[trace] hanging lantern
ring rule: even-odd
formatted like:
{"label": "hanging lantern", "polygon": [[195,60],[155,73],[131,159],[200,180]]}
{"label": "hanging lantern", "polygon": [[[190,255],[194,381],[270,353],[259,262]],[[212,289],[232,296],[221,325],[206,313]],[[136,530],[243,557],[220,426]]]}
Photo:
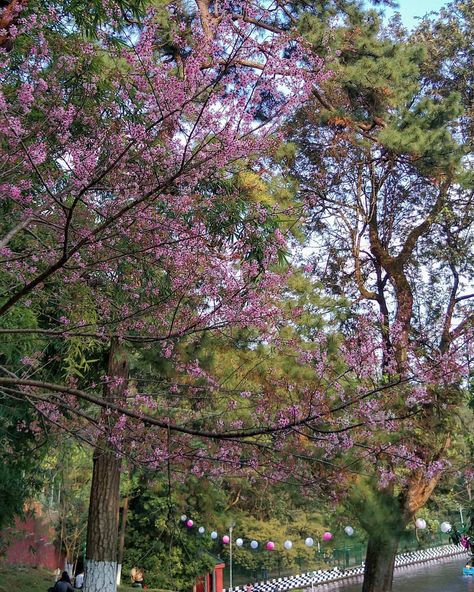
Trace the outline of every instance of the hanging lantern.
{"label": "hanging lantern", "polygon": [[288,540],[287,539],[284,543],[284,547],[286,550],[290,550],[292,547],[292,541]]}
{"label": "hanging lantern", "polygon": [[309,547],[312,547],[314,545],[314,541],[313,538],[309,537],[307,537],[305,541],[305,545]]}
{"label": "hanging lantern", "polygon": [[187,519],[187,517],[184,513],[180,518],[182,522],[185,522]]}
{"label": "hanging lantern", "polygon": [[452,528],[450,523],[448,522],[442,522],[440,526],[440,530],[444,533],[448,533],[451,529]]}
{"label": "hanging lantern", "polygon": [[250,544],[251,548],[254,549],[254,550],[258,548],[258,542],[254,540],[252,540]]}
{"label": "hanging lantern", "polygon": [[205,528],[202,526],[198,528],[199,535],[200,534],[204,534],[205,532]]}
{"label": "hanging lantern", "polygon": [[415,522],[416,528],[421,529],[425,529],[426,527],[426,522],[424,519],[418,518]]}
{"label": "hanging lantern", "polygon": [[328,541],[330,541],[333,537],[332,533],[328,532],[325,532],[322,537],[323,540],[327,542]]}
{"label": "hanging lantern", "polygon": [[275,546],[275,543],[272,541],[268,541],[266,544],[266,549],[269,550],[274,550]]}
{"label": "hanging lantern", "polygon": [[188,528],[192,528],[194,524],[193,520],[189,519],[188,521],[187,519],[186,525]]}
{"label": "hanging lantern", "polygon": [[238,547],[242,547],[244,542],[242,538],[237,538],[235,542],[236,546]]}
{"label": "hanging lantern", "polygon": [[211,535],[211,539],[215,540],[216,538],[217,540],[218,534],[216,531],[212,531],[210,537]]}
{"label": "hanging lantern", "polygon": [[225,544],[229,544],[230,540],[230,539],[228,535],[224,535],[222,538],[222,543]]}
{"label": "hanging lantern", "polygon": [[344,529],[346,535],[351,536],[354,534],[354,529],[350,526],[346,526]]}

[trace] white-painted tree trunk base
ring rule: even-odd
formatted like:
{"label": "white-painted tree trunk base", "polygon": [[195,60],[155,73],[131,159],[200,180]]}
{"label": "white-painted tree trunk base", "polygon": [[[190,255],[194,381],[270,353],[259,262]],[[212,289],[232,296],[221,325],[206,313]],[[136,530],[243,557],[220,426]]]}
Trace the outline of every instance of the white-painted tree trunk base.
{"label": "white-painted tree trunk base", "polygon": [[96,561],[86,559],[85,565],[84,592],[116,592],[117,588],[117,562]]}
{"label": "white-painted tree trunk base", "polygon": [[117,577],[116,581],[118,587],[119,585],[120,587],[121,581],[122,565],[120,564],[118,564],[117,567]]}

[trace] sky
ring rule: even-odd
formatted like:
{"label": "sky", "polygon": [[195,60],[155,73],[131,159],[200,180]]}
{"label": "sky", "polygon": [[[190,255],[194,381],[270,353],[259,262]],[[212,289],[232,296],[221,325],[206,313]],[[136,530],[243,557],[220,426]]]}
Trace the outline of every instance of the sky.
{"label": "sky", "polygon": [[[401,14],[404,25],[409,28],[412,28],[417,22],[416,16],[422,16],[431,11],[438,11],[443,6],[447,4],[449,0],[398,0],[399,9],[398,10]],[[385,10],[387,17],[393,11]]]}

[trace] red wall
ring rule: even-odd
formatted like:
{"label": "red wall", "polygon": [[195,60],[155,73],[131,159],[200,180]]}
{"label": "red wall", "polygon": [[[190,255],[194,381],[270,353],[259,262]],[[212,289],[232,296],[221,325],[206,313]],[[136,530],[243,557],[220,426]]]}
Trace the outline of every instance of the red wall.
{"label": "red wall", "polygon": [[215,566],[214,570],[215,572],[215,591],[213,592],[222,592],[223,588],[223,571],[226,565],[222,563]]}
{"label": "red wall", "polygon": [[64,565],[64,558],[56,548],[53,542],[55,538],[55,531],[41,515],[39,508],[34,508],[34,515],[30,515],[24,520],[16,518],[14,527],[4,530],[2,536],[6,541],[8,546],[6,552],[6,561],[10,564],[18,564],[45,567],[47,569],[54,570],[58,567],[62,569]]}

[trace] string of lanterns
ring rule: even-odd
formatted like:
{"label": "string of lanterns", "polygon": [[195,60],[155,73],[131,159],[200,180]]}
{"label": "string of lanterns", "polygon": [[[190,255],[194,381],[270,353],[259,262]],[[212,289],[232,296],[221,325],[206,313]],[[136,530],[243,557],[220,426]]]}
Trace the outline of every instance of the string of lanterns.
{"label": "string of lanterns", "polygon": [[[184,514],[181,517],[181,521],[190,529],[194,527],[194,521]],[[451,531],[453,526],[448,522],[442,522],[439,529],[445,534]],[[416,528],[421,530],[426,529],[427,525],[425,519],[419,518],[415,521]],[[322,534],[322,541],[328,542],[332,540],[333,536],[331,532],[327,531]],[[265,549],[270,551],[275,550],[276,543],[270,540],[265,543]],[[350,537],[354,535],[354,528],[351,526],[346,526],[344,529],[345,534]],[[314,539],[308,536],[304,541],[306,546],[310,548],[314,546]],[[285,550],[291,550],[294,543],[290,540],[285,540],[283,546]],[[222,536],[221,541],[224,545],[230,544],[231,540],[227,534]],[[251,549],[256,550],[259,546],[259,542],[255,540],[251,540],[249,545]],[[235,545],[240,548],[244,546],[244,540],[240,537],[235,540]],[[213,530],[210,534],[210,538],[215,541],[219,538],[217,531]],[[199,535],[204,535],[206,531],[205,527],[199,526],[198,531]]]}
{"label": "string of lanterns", "polygon": [[[445,534],[450,532],[452,529],[452,525],[448,522],[443,522],[440,524],[440,528],[441,532]],[[425,520],[420,518],[416,519],[415,524],[416,528],[421,530],[426,529],[427,525]]]}
{"label": "string of lanterns", "polygon": [[[194,521],[184,514],[181,517],[181,521],[191,530],[194,526]],[[265,543],[265,549],[270,551],[274,550],[276,546],[275,542],[270,540]],[[333,536],[332,532],[326,531],[322,536],[322,540],[326,542],[332,540]],[[254,550],[259,549],[259,542],[256,540],[251,540],[249,544],[250,548]],[[291,550],[293,546],[293,542],[291,540],[287,540],[283,543],[283,547],[287,550]],[[310,537],[305,538],[305,545],[308,547],[313,547],[314,543],[314,539]],[[354,534],[354,530],[350,525],[344,528],[346,535],[351,536]],[[222,544],[226,545],[230,543],[230,538],[227,534],[222,536],[221,540]],[[240,548],[244,546],[244,540],[240,537],[235,540],[235,545]],[[210,531],[210,538],[215,541],[219,538],[217,531]],[[200,535],[204,535],[206,531],[205,527],[201,526],[197,529]]]}

